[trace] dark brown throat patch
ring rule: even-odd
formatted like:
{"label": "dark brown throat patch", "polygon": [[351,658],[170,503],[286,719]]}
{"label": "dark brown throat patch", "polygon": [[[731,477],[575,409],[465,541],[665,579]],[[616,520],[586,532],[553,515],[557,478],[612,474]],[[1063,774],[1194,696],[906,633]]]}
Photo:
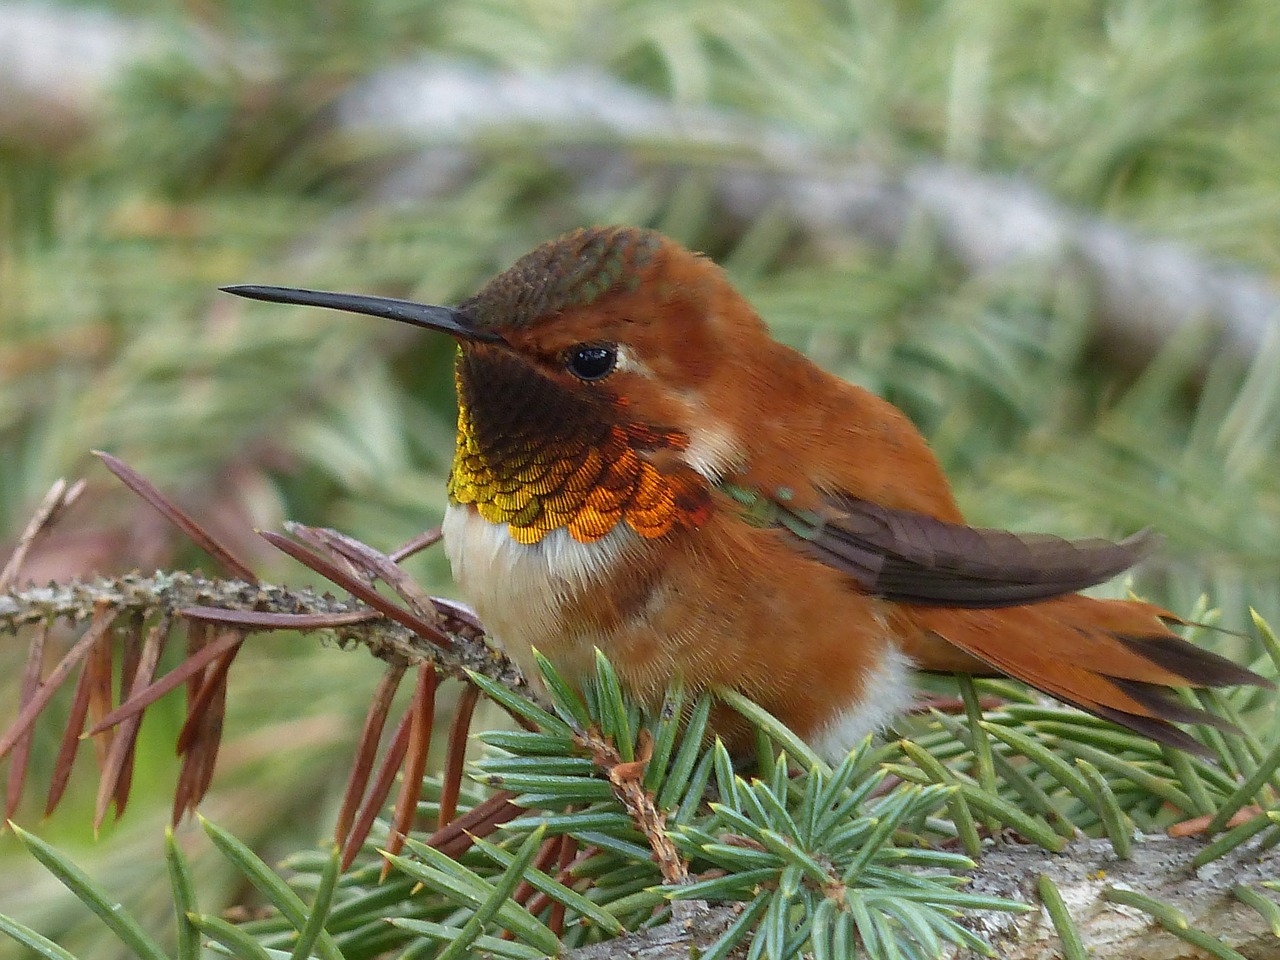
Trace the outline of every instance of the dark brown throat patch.
{"label": "dark brown throat patch", "polygon": [[513,539],[531,545],[562,526],[578,542],[598,541],[623,521],[644,538],[658,538],[681,526],[697,527],[708,517],[711,500],[704,480],[691,470],[663,473],[640,454],[665,448],[679,449],[687,440],[681,435],[623,422],[610,395],[601,390],[581,391],[565,387],[504,348],[472,347],[461,353],[457,367],[459,414],[457,447],[447,489],[453,502],[474,505],[482,517],[492,523],[507,523]]}

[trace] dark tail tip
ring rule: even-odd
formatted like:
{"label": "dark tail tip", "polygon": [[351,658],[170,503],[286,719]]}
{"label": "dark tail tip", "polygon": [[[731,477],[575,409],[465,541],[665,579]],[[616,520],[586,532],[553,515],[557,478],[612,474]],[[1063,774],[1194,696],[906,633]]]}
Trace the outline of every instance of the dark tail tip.
{"label": "dark tail tip", "polygon": [[1117,636],[1118,640],[1134,653],[1183,678],[1193,687],[1214,687],[1248,685],[1270,689],[1276,689],[1273,682],[1219,655],[1198,647],[1179,637],[1168,635],[1151,636]]}

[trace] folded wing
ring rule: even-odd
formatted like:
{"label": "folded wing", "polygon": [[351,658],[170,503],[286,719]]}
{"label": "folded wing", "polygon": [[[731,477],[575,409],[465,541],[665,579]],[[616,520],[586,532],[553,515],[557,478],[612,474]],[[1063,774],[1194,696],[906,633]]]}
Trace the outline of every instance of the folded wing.
{"label": "folded wing", "polygon": [[815,558],[852,576],[866,592],[902,603],[974,608],[1016,606],[1067,594],[1108,580],[1127,569],[1152,550],[1160,538],[1144,531],[1119,542],[1096,539],[1071,540],[1044,534],[1022,534],[945,522],[923,514],[889,508],[844,495],[831,497],[821,512],[793,510],[784,503],[773,502],[775,521],[799,540],[798,545]]}

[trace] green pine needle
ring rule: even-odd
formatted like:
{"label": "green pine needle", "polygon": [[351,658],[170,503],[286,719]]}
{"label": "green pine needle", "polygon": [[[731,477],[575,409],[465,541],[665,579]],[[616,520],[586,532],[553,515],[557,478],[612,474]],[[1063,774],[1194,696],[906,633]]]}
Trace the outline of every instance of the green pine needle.
{"label": "green pine needle", "polygon": [[105,890],[93,881],[68,858],[55,848],[14,824],[8,826],[27,850],[102,921],[121,942],[141,960],[166,960],[166,953],[144,930],[138,920],[122,909],[117,901]]}
{"label": "green pine needle", "polygon": [[[310,919],[309,908],[284,880],[242,842],[225,830],[203,817],[199,817],[199,822],[216,847],[243,875],[293,926],[300,933],[307,929]],[[315,934],[321,960],[343,960],[342,954],[330,935],[321,930]]]}
{"label": "green pine needle", "polygon": [[231,956],[243,960],[274,960],[270,952],[257,942],[255,938],[240,927],[216,916],[201,914],[191,914],[186,918],[203,936],[225,948]]}
{"label": "green pine needle", "polygon": [[198,929],[190,922],[189,915],[199,913],[195,885],[189,862],[181,850],[171,827],[166,829],[165,842],[166,861],[173,897],[178,931],[177,960],[200,960],[200,938]]}
{"label": "green pine needle", "polygon": [[1040,899],[1048,914],[1061,943],[1063,952],[1063,960],[1087,960],[1088,953],[1080,937],[1079,932],[1057,887],[1049,876],[1041,874],[1038,879],[1037,888]]}
{"label": "green pine needle", "polygon": [[0,931],[21,946],[25,947],[46,960],[76,960],[75,956],[46,937],[8,917],[0,914]]}

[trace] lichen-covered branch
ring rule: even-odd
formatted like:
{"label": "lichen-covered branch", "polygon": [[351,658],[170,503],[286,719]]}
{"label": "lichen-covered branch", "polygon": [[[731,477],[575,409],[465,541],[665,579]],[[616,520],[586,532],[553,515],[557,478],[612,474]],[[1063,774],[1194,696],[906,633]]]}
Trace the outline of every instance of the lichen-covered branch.
{"label": "lichen-covered branch", "polygon": [[[1046,873],[1057,885],[1094,960],[1193,960],[1207,955],[1162,928],[1149,914],[1105,901],[1106,890],[1117,887],[1140,891],[1181,911],[1189,927],[1211,935],[1251,960],[1280,960],[1280,941],[1260,914],[1234,897],[1231,889],[1275,877],[1280,867],[1280,849],[1260,850],[1258,843],[1249,843],[1197,870],[1190,863],[1205,844],[1199,839],[1150,836],[1133,845],[1131,860],[1118,861],[1106,840],[1079,840],[1058,856],[1032,847],[1007,845],[987,850],[972,883],[974,890],[1033,902],[1036,879]],[[992,916],[990,935],[999,955],[1007,960],[1037,960],[1056,956],[1060,946],[1045,911],[1019,916]]]}
{"label": "lichen-covered branch", "polygon": [[210,607],[239,612],[335,617],[356,612],[368,612],[369,620],[320,629],[343,642],[358,642],[380,659],[410,664],[433,663],[449,676],[462,677],[467,669],[475,671],[515,689],[523,689],[523,679],[511,663],[500,653],[476,638],[473,632],[450,624],[449,605],[442,607],[440,627],[454,643],[451,650],[442,650],[353,600],[341,600],[314,590],[209,578],[185,572],[165,572],[146,576],[134,574],[116,578],[100,578],[16,590],[0,595],[0,630],[12,631],[47,620],[88,621],[99,604],[118,612],[175,616],[190,608]]}

